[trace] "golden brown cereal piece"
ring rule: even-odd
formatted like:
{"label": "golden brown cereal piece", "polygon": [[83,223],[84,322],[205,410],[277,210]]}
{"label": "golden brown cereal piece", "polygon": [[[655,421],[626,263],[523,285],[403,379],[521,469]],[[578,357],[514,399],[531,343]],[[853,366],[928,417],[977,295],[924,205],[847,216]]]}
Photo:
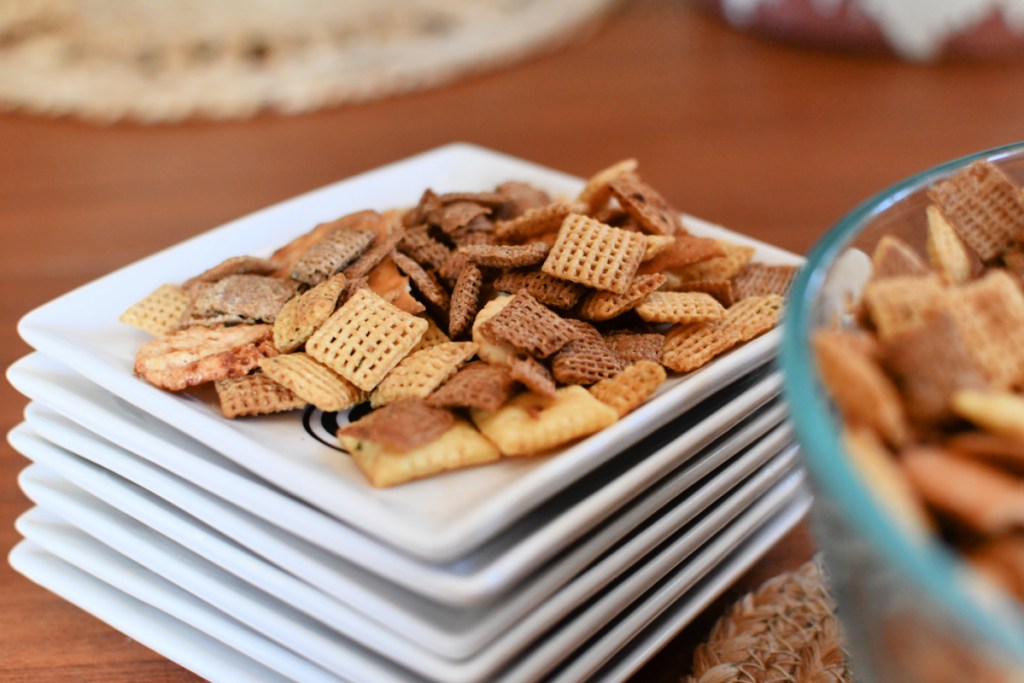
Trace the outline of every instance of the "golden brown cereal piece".
{"label": "golden brown cereal piece", "polygon": [[452,292],[450,306],[448,331],[452,338],[460,338],[470,332],[473,322],[480,307],[481,292],[484,280],[482,271],[476,264],[470,263],[462,271]]}
{"label": "golden brown cereal piece", "polygon": [[927,251],[931,268],[948,284],[964,283],[971,277],[973,265],[970,253],[955,231],[944,218],[940,210],[934,205],[928,205],[926,212],[928,224]]}
{"label": "golden brown cereal piece", "polygon": [[539,263],[544,260],[550,249],[548,244],[541,242],[531,242],[523,245],[478,244],[461,246],[459,250],[467,255],[469,260],[480,265],[501,268],[514,268],[530,266]]}
{"label": "golden brown cereal piece", "polygon": [[925,276],[930,273],[928,266],[917,252],[903,240],[892,235],[884,235],[878,242],[872,254],[872,279],[882,279],[894,277]]}
{"label": "golden brown cereal piece", "polygon": [[775,293],[762,296],[753,296],[742,299],[727,309],[722,323],[736,338],[738,343],[746,342],[767,332],[775,327],[780,321],[784,305],[784,297]]}
{"label": "golden brown cereal piece", "polygon": [[299,348],[334,311],[346,284],[346,277],[339,273],[301,294],[292,298],[284,305],[274,321],[273,336],[275,347],[282,353],[289,353]]}
{"label": "golden brown cereal piece", "polygon": [[677,323],[686,324],[719,320],[725,317],[727,309],[711,296],[700,292],[673,292],[653,291],[635,306],[636,313],[645,321],[657,323]]}
{"label": "golden brown cereal piece", "polygon": [[936,275],[930,274],[925,276],[895,276],[878,280],[871,280],[863,289],[862,298],[866,311],[880,338],[884,340],[895,336],[920,324],[924,317],[933,313],[941,307],[945,292],[942,283]]}
{"label": "golden brown cereal piece", "polygon": [[342,427],[338,431],[339,439],[343,436],[374,443],[396,451],[407,451],[431,442],[449,429],[455,421],[454,415],[446,410],[429,406],[420,399],[406,399],[388,405],[373,411],[356,421]]}
{"label": "golden brown cereal piece", "polygon": [[426,218],[427,223],[438,226],[444,233],[451,235],[472,223],[475,219],[483,217],[491,213],[490,208],[474,202],[459,201],[443,205],[427,213]]}
{"label": "golden brown cereal piece", "polygon": [[1015,242],[1019,242],[1024,235],[1024,198],[1016,184],[994,165],[986,161],[978,161],[929,189],[928,196],[964,242],[985,262],[994,261]]}
{"label": "golden brown cereal piece", "polygon": [[647,246],[642,234],[605,225],[581,214],[570,214],[563,223],[558,233],[556,241],[543,264],[542,271],[550,275],[598,289],[622,293],[627,292]]}
{"label": "golden brown cereal piece", "polygon": [[554,397],[557,388],[553,374],[547,366],[531,356],[518,356],[512,355],[508,361],[508,371],[511,378],[524,386],[530,391],[542,396]]}
{"label": "golden brown cereal piece", "polygon": [[753,247],[734,243],[724,240],[717,240],[720,247],[725,251],[725,255],[709,258],[678,269],[674,271],[682,281],[720,280],[734,278],[747,264],[752,261],[755,251]]}
{"label": "golden brown cereal piece", "polygon": [[659,333],[638,332],[618,330],[605,334],[605,341],[607,346],[620,357],[624,364],[632,364],[642,360],[648,360],[660,364],[664,342],[664,335]]}
{"label": "golden brown cereal piece", "polygon": [[570,342],[578,337],[577,329],[568,321],[538,302],[528,293],[521,291],[498,313],[481,324],[479,330],[482,336],[489,341],[506,344],[517,350],[539,358],[547,358]]}
{"label": "golden brown cereal piece", "polygon": [[274,252],[270,260],[276,267],[274,275],[284,278],[288,278],[296,261],[315,244],[337,230],[353,230],[370,231],[382,237],[388,233],[397,218],[392,214],[381,214],[372,210],[363,210],[345,215],[332,221],[318,224],[312,229],[294,239]]}
{"label": "golden brown cereal piece", "polygon": [[843,431],[843,442],[852,463],[874,492],[878,492],[881,501],[910,532],[918,533],[932,529],[934,525],[921,500],[908,480],[906,475],[880,440],[874,431],[863,427],[852,427]]}
{"label": "golden brown cereal piece", "polygon": [[435,311],[440,312],[447,311],[450,305],[450,299],[448,293],[432,273],[425,270],[415,260],[400,252],[392,252],[392,259],[399,269],[409,277],[423,298],[433,305]]}
{"label": "golden brown cereal piece", "polygon": [[359,289],[310,337],[306,344],[307,353],[365,391],[371,391],[419,342],[428,326],[426,321],[399,309],[368,289]]}
{"label": "golden brown cereal piece", "polygon": [[1024,486],[1019,479],[996,468],[975,460],[960,458],[935,447],[915,446],[902,451],[899,461],[906,475],[926,504],[976,531],[988,534],[998,534],[1024,525]]}
{"label": "golden brown cereal piece", "polygon": [[176,285],[164,284],[125,310],[119,317],[119,321],[159,337],[168,333],[177,328],[190,302],[190,297],[183,288]]}
{"label": "golden brown cereal piece", "polygon": [[[676,242],[675,235],[663,235],[645,234],[646,249],[642,261],[647,262]],[[607,224],[612,224],[607,221],[601,221]]]}
{"label": "golden brown cereal piece", "polygon": [[984,431],[1024,444],[1024,397],[1007,391],[983,391],[967,389],[955,392],[950,398],[950,404],[957,415],[971,422]]}
{"label": "golden brown cereal piece", "polygon": [[956,322],[973,356],[994,388],[1004,388],[1020,385],[1024,380],[1024,294],[1013,276],[1003,271],[993,269],[980,278],[962,286],[952,288],[944,303]]}
{"label": "golden brown cereal piece", "polygon": [[898,447],[906,443],[910,436],[909,424],[898,390],[877,362],[865,348],[866,335],[850,332],[821,330],[812,337],[812,345],[820,375],[833,400],[848,423],[868,427],[876,431],[887,443]]}
{"label": "golden brown cereal piece", "polygon": [[798,271],[798,267],[793,265],[771,265],[759,263],[749,263],[734,279],[737,300],[753,296],[762,296],[770,294],[786,295],[792,282]]}
{"label": "golden brown cereal piece", "polygon": [[234,256],[227,259],[200,274],[189,279],[182,284],[182,288],[189,289],[200,282],[212,283],[230,275],[244,274],[269,275],[275,271],[275,264],[272,260],[248,256]]}
{"label": "golden brown cereal piece", "polygon": [[481,330],[484,323],[502,310],[513,300],[515,296],[500,296],[486,302],[477,315],[471,329],[471,338],[478,348],[478,356],[483,360],[499,366],[509,367],[515,359],[516,353],[512,347],[505,343],[488,340]]}
{"label": "golden brown cereal piece", "polygon": [[[416,316],[425,311],[425,306],[411,294],[409,279],[399,271],[393,259],[389,256],[380,262],[370,273],[366,280],[366,287],[401,310]],[[346,295],[343,300],[347,299],[362,285],[354,287],[346,287]]]}
{"label": "golden brown cereal piece", "polygon": [[426,225],[418,225],[407,229],[402,236],[397,245],[398,250],[411,258],[425,268],[439,270],[451,255],[452,251],[430,234],[430,228]]}
{"label": "golden brown cereal piece", "polygon": [[219,380],[214,383],[223,415],[230,419],[243,416],[255,416],[300,409],[306,407],[306,401],[262,373],[251,374]]}
{"label": "golden brown cereal piece", "polygon": [[638,407],[651,397],[668,376],[660,363],[647,360],[641,360],[624,368],[620,373],[609,379],[601,380],[588,389],[594,397],[615,410],[620,419]]}
{"label": "golden brown cereal piece", "polygon": [[193,290],[194,296],[183,318],[183,326],[258,322],[273,323],[278,313],[287,301],[295,295],[299,286],[297,282],[269,276],[248,274],[233,274],[211,283],[198,283]]}
{"label": "golden brown cereal piece", "polygon": [[732,348],[737,342],[736,336],[719,321],[673,326],[665,336],[661,360],[665,366],[677,372],[684,373],[691,372],[705,365],[717,356]]}
{"label": "golden brown cereal piece", "polygon": [[340,228],[331,232],[311,246],[293,263],[290,274],[293,279],[311,285],[316,285],[347,266],[363,253],[377,237],[377,232],[367,229],[352,229]]}
{"label": "golden brown cereal piece", "polygon": [[557,278],[542,272],[530,270],[509,270],[501,273],[494,279],[493,285],[496,290],[511,293],[525,290],[539,302],[547,306],[564,310],[572,308],[579,300],[587,289],[582,285]]}
{"label": "golden brown cereal piece", "polygon": [[506,369],[481,361],[472,361],[463,366],[459,371],[426,399],[428,405],[445,408],[477,408],[487,411],[495,411],[507,401],[512,394],[513,379]]}
{"label": "golden brown cereal piece", "polygon": [[601,321],[608,320],[622,314],[631,309],[649,295],[653,293],[666,282],[666,275],[659,273],[636,275],[626,293],[620,294],[600,290],[590,293],[584,300],[578,310],[578,315],[583,319],[595,321]]}
{"label": "golden brown cereal piece", "polygon": [[660,235],[674,235],[681,227],[679,212],[672,208],[663,196],[655,189],[643,181],[634,173],[624,173],[616,176],[609,182],[608,187],[611,193],[618,201],[620,205],[629,215],[633,217],[645,232]]}
{"label": "golden brown cereal piece", "polygon": [[613,377],[622,370],[622,363],[616,354],[609,349],[602,336],[593,326],[578,320],[570,320],[579,332],[578,338],[566,345],[552,357],[551,366],[552,373],[557,381],[563,384],[591,385],[601,380]]}
{"label": "golden brown cereal piece", "polygon": [[509,243],[524,242],[545,234],[557,232],[565,218],[572,213],[581,213],[585,211],[585,205],[578,203],[567,203],[558,202],[532,208],[510,220],[500,220],[496,222],[494,229],[495,237],[500,241]]}
{"label": "golden brown cereal piece", "polygon": [[593,211],[605,205],[611,197],[610,183],[624,174],[636,172],[638,165],[636,159],[630,158],[620,161],[596,173],[588,179],[583,189],[576,200],[588,206],[588,211]]}
{"label": "golden brown cereal piece", "polygon": [[470,342],[448,342],[427,348],[408,355],[376,386],[370,397],[372,407],[377,407],[408,398],[424,399],[456,373],[459,368],[476,353],[476,345]]}
{"label": "golden brown cereal piece", "polygon": [[739,298],[736,286],[732,280],[697,280],[677,283],[674,287],[667,285],[663,288],[669,291],[680,291],[703,292],[709,294],[727,308],[733,305]]}
{"label": "golden brown cereal piece", "polygon": [[493,442],[505,456],[527,456],[543,453],[594,433],[614,423],[618,419],[615,410],[596,399],[583,387],[569,386],[558,389],[555,397],[551,398],[528,392],[517,395],[496,411],[488,412],[475,409],[470,411],[473,421],[484,435]]}
{"label": "golden brown cereal piece", "polygon": [[496,447],[464,419],[456,419],[450,428],[432,441],[413,449],[401,451],[369,441],[363,441],[347,435],[340,435],[341,444],[352,454],[353,460],[373,486],[380,488],[393,486],[446,472],[494,462],[500,459],[501,455]]}
{"label": "golden brown cereal piece", "polygon": [[238,325],[230,327],[192,327],[176,331],[142,345],[137,352],[134,368],[135,373],[156,386],[172,391],[178,391],[207,382],[244,375],[257,367],[262,358],[277,354],[271,341],[272,326],[262,325]]}
{"label": "golden brown cereal piece", "polygon": [[341,411],[368,400],[368,394],[305,353],[297,352],[280,355],[262,360],[260,366],[263,374],[289,390],[304,401],[326,412]]}
{"label": "golden brown cereal piece", "polygon": [[683,268],[714,258],[724,257],[726,252],[721,243],[717,240],[711,238],[694,236],[683,232],[677,232],[674,237],[673,242],[652,258],[641,264],[639,273],[652,273]]}

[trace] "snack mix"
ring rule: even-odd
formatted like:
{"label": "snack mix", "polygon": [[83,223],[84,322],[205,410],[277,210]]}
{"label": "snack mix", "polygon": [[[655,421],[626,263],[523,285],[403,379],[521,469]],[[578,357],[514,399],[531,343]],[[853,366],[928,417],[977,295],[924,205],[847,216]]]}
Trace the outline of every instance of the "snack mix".
{"label": "snack mix", "polygon": [[607,427],[649,399],[670,373],[687,373],[776,326],[795,267],[755,263],[753,247],[688,233],[678,212],[640,178],[631,158],[593,175],[577,198],[560,199],[526,183],[508,181],[487,192],[436,193],[428,188],[414,208],[356,212],[319,225],[266,257],[235,256],[179,285],[165,284],[123,313],[120,320],[155,336],[136,353],[135,374],[170,392],[212,383],[226,418],[237,418],[312,407],[339,412],[368,401],[373,411],[340,429],[337,437],[373,486],[383,487],[503,458],[545,453]]}

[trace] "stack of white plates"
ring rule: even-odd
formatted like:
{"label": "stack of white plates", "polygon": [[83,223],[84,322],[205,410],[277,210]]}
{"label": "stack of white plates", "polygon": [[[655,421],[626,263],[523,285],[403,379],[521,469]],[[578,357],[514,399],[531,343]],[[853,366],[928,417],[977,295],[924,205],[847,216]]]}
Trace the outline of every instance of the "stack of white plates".
{"label": "stack of white plates", "polygon": [[[28,314],[18,330],[36,350],[8,370],[9,381],[30,399],[23,422],[8,435],[12,445],[29,459],[19,484],[35,505],[16,524],[24,537],[9,558],[16,570],[152,648],[210,680],[443,681],[623,680],[636,670],[802,518],[809,504],[772,362],[779,335],[770,332],[690,375],[670,380],[654,399],[603,432],[550,456],[506,461],[382,490],[372,488],[329,435],[332,416],[311,412],[229,421],[206,401],[164,393],[132,375],[133,359],[146,335],[116,322],[120,312],[162,283],[181,281],[230,255],[265,254],[315,224],[358,209],[412,205],[426,187],[441,191],[489,189],[506,180],[523,180],[569,196],[580,189],[580,180],[472,146],[450,145],[277,205],[181,244],[80,288]],[[796,263],[798,257],[687,217],[689,231],[751,243],[762,261]]]}

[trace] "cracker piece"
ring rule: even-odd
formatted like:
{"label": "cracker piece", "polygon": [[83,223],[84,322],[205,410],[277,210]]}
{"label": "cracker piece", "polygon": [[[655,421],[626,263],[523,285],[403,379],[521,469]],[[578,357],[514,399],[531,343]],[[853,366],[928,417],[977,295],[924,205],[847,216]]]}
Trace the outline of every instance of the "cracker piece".
{"label": "cracker piece", "polygon": [[368,394],[304,352],[297,352],[280,355],[262,360],[260,366],[263,374],[289,390],[304,401],[326,412],[342,411],[364,402],[369,398]]}
{"label": "cracker piece", "polygon": [[589,212],[597,209],[605,205],[611,197],[610,183],[625,174],[637,172],[638,164],[637,159],[627,158],[597,172],[588,179],[583,189],[578,196],[576,200],[587,205]]}
{"label": "cracker piece", "polygon": [[635,219],[644,232],[660,235],[672,235],[682,228],[678,211],[672,208],[665,198],[656,190],[633,173],[624,173],[616,176],[608,185],[609,190],[626,212]]}
{"label": "cracker piece", "polygon": [[539,395],[553,397],[556,392],[556,385],[554,377],[550,369],[545,365],[531,356],[512,356],[508,363],[508,371],[511,377],[531,391]]}
{"label": "cracker piece", "polygon": [[149,341],[138,349],[135,360],[134,372],[152,384],[170,391],[177,391],[208,382],[244,375],[255,369],[263,358],[277,354],[272,342],[272,326],[263,324],[225,327],[211,327],[197,326],[175,331],[163,337]]}
{"label": "cracker piece", "polygon": [[524,290],[541,303],[552,308],[567,310],[575,306],[586,290],[585,286],[575,283],[560,279],[539,271],[529,270],[507,270],[499,274],[493,281],[493,285],[496,290],[511,293]]}
{"label": "cracker piece", "polygon": [[484,280],[482,271],[476,264],[470,263],[463,270],[456,283],[451,296],[448,331],[452,338],[462,337],[469,333],[480,307],[480,298]]}
{"label": "cracker piece", "polygon": [[488,340],[481,329],[483,324],[506,307],[513,300],[515,296],[500,296],[486,302],[477,314],[471,329],[471,337],[473,342],[477,344],[479,357],[483,360],[493,364],[509,368],[516,357],[516,351],[506,343]]}
{"label": "cracker piece", "polygon": [[495,223],[494,233],[498,240],[509,243],[522,242],[538,237],[545,234],[557,232],[565,218],[574,213],[586,213],[586,205],[578,202],[564,203],[562,201],[532,208],[508,220],[500,220]]}
{"label": "cracker piece", "polygon": [[926,210],[928,223],[927,250],[931,268],[948,284],[964,283],[971,277],[973,265],[970,253],[955,231],[935,205],[929,205]]}
{"label": "cracker piece", "polygon": [[308,248],[293,264],[290,273],[292,278],[309,285],[316,285],[347,266],[363,253],[378,236],[374,230],[338,228]]}
{"label": "cracker piece", "polygon": [[646,247],[645,240],[641,234],[605,225],[581,214],[570,214],[563,223],[558,233],[556,241],[543,264],[542,271],[554,276],[598,289],[622,293],[627,291],[636,273]]}
{"label": "cracker piece", "polygon": [[427,225],[418,225],[406,230],[399,241],[397,247],[399,251],[408,256],[425,268],[439,270],[450,256],[451,250],[431,235]]}
{"label": "cracker piece", "polygon": [[449,294],[433,274],[427,271],[414,260],[401,252],[397,251],[392,253],[392,258],[397,267],[408,276],[420,294],[439,312],[448,310],[450,305]]}
{"label": "cracker piece", "polygon": [[635,309],[638,315],[648,322],[661,323],[686,324],[719,320],[725,318],[727,309],[711,296],[701,292],[675,292],[653,291],[636,304]]}
{"label": "cracker piece", "polygon": [[439,228],[445,233],[450,235],[470,224],[473,220],[487,215],[491,213],[491,208],[472,202],[459,201],[443,205],[427,213],[426,222]]}
{"label": "cracker piece", "polygon": [[466,421],[457,418],[450,428],[434,440],[415,449],[404,451],[397,451],[370,442],[360,441],[347,436],[341,436],[341,442],[351,453],[354,461],[373,486],[380,488],[390,487],[446,472],[499,461],[501,456],[497,448]]}
{"label": "cracker piece", "polygon": [[933,274],[925,276],[895,276],[883,279],[868,281],[862,292],[862,299],[865,309],[881,340],[888,339],[920,324],[922,319],[939,308],[944,297],[944,288],[939,278]]}
{"label": "cracker piece", "polygon": [[546,307],[525,291],[520,291],[501,311],[480,325],[480,332],[485,339],[509,345],[518,351],[540,358],[547,358],[578,337],[578,332],[571,323]]}
{"label": "cracker piece", "polygon": [[349,280],[355,280],[369,275],[397,246],[404,236],[404,229],[399,226],[387,234],[379,235],[368,248],[342,271]]}
{"label": "cracker piece", "polygon": [[744,343],[773,329],[779,322],[782,315],[784,303],[784,297],[776,294],[749,297],[741,300],[726,310],[726,314],[721,323],[736,339],[736,343]]}
{"label": "cracker piece", "polygon": [[233,274],[212,283],[203,283],[195,289],[195,294],[184,316],[183,325],[199,324],[210,325],[232,323],[273,323],[282,307],[296,294],[299,286],[297,282],[269,276],[249,274]]}
{"label": "cracker piece", "polygon": [[280,353],[289,353],[299,348],[328,317],[333,313],[344,290],[347,280],[345,276],[339,273],[303,293],[288,300],[278,314],[274,322],[273,331],[274,345]]}
{"label": "cracker piece", "polygon": [[963,241],[986,263],[993,261],[1024,236],[1024,198],[1016,184],[994,165],[986,161],[978,161],[943,181],[935,184],[928,191],[928,197],[938,208]]}
{"label": "cracker piece", "polygon": [[273,260],[249,256],[235,256],[228,258],[200,274],[189,279],[181,286],[187,289],[201,282],[210,283],[215,282],[229,275],[247,274],[262,275],[270,275],[277,269]]}
{"label": "cracker piece", "polygon": [[917,252],[903,240],[893,235],[884,235],[877,243],[871,257],[872,263],[871,279],[882,279],[894,277],[925,276],[930,273],[929,267]]}
{"label": "cracker piece", "polygon": [[453,375],[467,361],[476,353],[476,345],[471,342],[450,342],[440,344],[409,354],[376,386],[370,397],[372,407],[379,407],[403,399],[411,398],[424,399]]}
{"label": "cracker piece", "polygon": [[[426,310],[424,304],[412,296],[409,279],[399,271],[392,257],[390,256],[379,263],[370,273],[366,280],[366,287],[401,310],[414,315],[418,315]],[[349,290],[349,295],[360,287],[354,287]],[[349,296],[344,298],[347,302]]]}
{"label": "cracker piece", "polygon": [[178,327],[190,302],[190,297],[182,287],[170,284],[163,284],[142,299],[127,308],[119,317],[120,322],[144,331],[158,337],[169,333]]}
{"label": "cracker piece", "polygon": [[899,460],[904,472],[918,493],[928,505],[974,530],[986,534],[998,534],[1024,525],[1024,487],[1017,478],[982,462],[957,457],[937,447],[915,446],[902,451]]}
{"label": "cracker piece", "polygon": [[673,237],[673,242],[652,258],[641,264],[639,272],[644,273],[649,273],[676,270],[684,268],[715,258],[721,258],[728,254],[720,241],[712,238],[695,236],[680,231]]}
{"label": "cracker piece", "polygon": [[681,281],[693,281],[730,279],[736,276],[753,258],[755,251],[753,247],[734,243],[724,240],[718,240],[719,246],[725,251],[725,255],[706,259],[685,267],[679,268],[674,271],[679,277]]}
{"label": "cracker piece", "polygon": [[264,374],[258,372],[252,374],[219,380],[214,383],[223,415],[227,418],[232,419],[237,417],[262,415],[301,409],[306,406],[306,401]]}
{"label": "cracker piece", "polygon": [[[355,439],[361,442],[371,442],[395,451],[408,451],[422,446],[431,442],[450,429],[456,419],[450,411],[429,406],[420,399],[407,399],[390,404],[367,414],[358,420],[339,428],[338,437],[346,444],[344,437]],[[348,448],[351,453],[356,449]]]}
{"label": "cracker piece", "polygon": [[996,388],[1006,388],[1024,383],[1024,294],[1014,278],[1004,271],[992,270],[979,279],[962,286],[952,288],[944,303],[956,321],[976,362],[983,370],[992,386]]}
{"label": "cracker piece", "polygon": [[1024,397],[1008,391],[983,391],[966,389],[954,392],[950,398],[950,404],[955,413],[985,431],[1024,444]]}
{"label": "cracker piece", "polygon": [[709,294],[727,308],[733,305],[739,298],[736,286],[732,280],[698,280],[694,281],[680,282],[671,287],[667,282],[662,288],[668,291],[680,291],[703,292]]}
{"label": "cracker piece", "polygon": [[663,273],[636,275],[625,294],[618,294],[607,291],[594,291],[585,298],[578,309],[578,313],[581,318],[594,321],[601,321],[608,320],[624,313],[642,301],[665,283],[667,279]]}
{"label": "cracker piece", "polygon": [[613,377],[621,371],[623,366],[618,356],[610,350],[599,332],[591,325],[579,320],[570,320],[579,333],[578,339],[567,344],[552,356],[551,369],[555,379],[562,384],[592,385],[596,382]]}
{"label": "cracker piece", "polygon": [[532,242],[522,245],[511,245],[481,244],[460,246],[459,250],[467,255],[469,260],[479,265],[500,268],[516,268],[529,266],[539,263],[544,260],[550,249],[550,245],[540,242]]}
{"label": "cracker piece", "polygon": [[544,190],[522,181],[506,181],[496,187],[495,191],[502,195],[505,199],[504,203],[494,211],[495,218],[499,220],[509,220],[525,213],[532,209],[542,207],[552,203],[552,197]]}
{"label": "cracker piece", "polygon": [[481,361],[471,361],[464,366],[452,377],[431,394],[426,400],[429,405],[446,408],[476,408],[486,411],[495,411],[509,399],[512,394],[513,379],[507,369]]}
{"label": "cracker piece", "polygon": [[642,360],[647,360],[658,363],[661,361],[665,335],[658,333],[635,332],[618,330],[604,335],[606,345],[626,364],[632,364]]}
{"label": "cracker piece", "polygon": [[364,391],[371,391],[419,342],[428,326],[426,321],[399,309],[368,289],[359,289],[307,340],[306,350],[309,355],[326,365]]}
{"label": "cracker piece", "polygon": [[609,379],[601,380],[588,389],[594,397],[615,410],[620,419],[638,407],[651,397],[668,376],[660,363],[647,360],[641,360],[625,367],[620,373]]}
{"label": "cracker piece", "polygon": [[889,444],[898,447],[908,442],[911,432],[899,391],[874,357],[868,353],[861,340],[866,335],[842,331],[821,330],[812,337],[812,346],[821,378],[833,401],[848,422],[873,429]]}
{"label": "cracker piece", "polygon": [[737,342],[735,335],[718,322],[707,322],[687,325],[674,325],[665,336],[661,362],[664,366],[681,373],[687,373],[698,369],[734,346]]}
{"label": "cracker piece", "polygon": [[618,419],[615,410],[596,399],[583,387],[569,386],[558,389],[555,397],[545,397],[532,392],[526,392],[513,397],[501,408],[493,412],[471,409],[471,417],[484,436],[492,441],[505,456],[528,456],[544,453],[594,433],[614,423]]}
{"label": "cracker piece", "polygon": [[770,294],[787,295],[790,286],[799,269],[794,265],[771,265],[760,263],[750,263],[733,279],[737,295],[737,300],[753,296],[762,296]]}

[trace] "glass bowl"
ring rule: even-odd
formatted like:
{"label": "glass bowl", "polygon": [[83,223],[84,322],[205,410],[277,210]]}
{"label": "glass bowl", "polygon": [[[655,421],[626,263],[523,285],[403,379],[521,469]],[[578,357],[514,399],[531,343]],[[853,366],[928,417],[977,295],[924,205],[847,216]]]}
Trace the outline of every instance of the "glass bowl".
{"label": "glass bowl", "polygon": [[814,246],[789,295],[780,355],[785,394],[815,495],[811,524],[829,575],[855,677],[859,681],[903,683],[1024,680],[1024,614],[1017,602],[984,580],[939,540],[913,533],[893,518],[845,455],[838,420],[818,376],[809,341],[815,330],[833,322],[852,294],[858,293],[870,269],[869,255],[882,235],[895,234],[925,253],[927,188],[978,159],[990,160],[1016,182],[1024,186],[1024,142],[962,158],[919,173],[871,197],[844,217]]}

